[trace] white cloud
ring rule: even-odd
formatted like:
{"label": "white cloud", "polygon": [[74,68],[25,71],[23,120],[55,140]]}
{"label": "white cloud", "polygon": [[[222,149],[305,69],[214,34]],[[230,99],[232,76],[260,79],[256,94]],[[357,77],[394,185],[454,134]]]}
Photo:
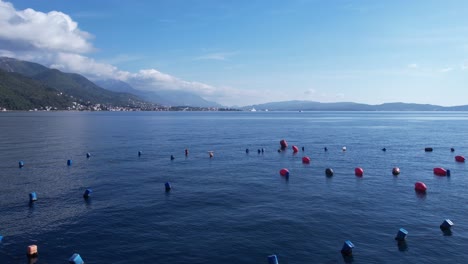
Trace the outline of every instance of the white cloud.
{"label": "white cloud", "polygon": [[413,64],[410,64],[406,67],[413,69],[419,68],[419,65],[415,63],[411,63]]}
{"label": "white cloud", "polygon": [[468,69],[468,66],[466,62],[463,62],[461,65],[461,70],[463,70],[463,71]]}
{"label": "white cloud", "polygon": [[197,60],[217,60],[222,61],[226,60],[230,57],[236,54],[235,52],[221,52],[217,53],[211,53],[200,56],[194,59]]}
{"label": "white cloud", "polygon": [[53,11],[46,13],[36,11],[32,9],[28,9],[17,11],[11,3],[0,0],[0,44],[7,47],[11,50],[41,50],[84,53],[94,50],[92,44],[88,41],[92,36],[88,33],[79,29],[77,22],[73,21],[69,16],[61,12]]}
{"label": "white cloud", "polygon": [[449,72],[453,70],[451,67],[447,67],[447,68],[440,69],[440,72],[445,73],[445,72]]}

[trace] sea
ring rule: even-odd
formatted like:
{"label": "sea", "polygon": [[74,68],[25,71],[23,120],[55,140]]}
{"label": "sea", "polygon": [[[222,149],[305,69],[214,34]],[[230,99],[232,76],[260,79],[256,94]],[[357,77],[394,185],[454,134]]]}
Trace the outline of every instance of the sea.
{"label": "sea", "polygon": [[[0,263],[30,263],[45,264],[66,263],[74,253],[78,253],[86,264],[96,263],[221,264],[268,263],[267,256],[276,255],[279,264],[332,263],[466,263],[468,239],[468,171],[465,163],[455,162],[455,155],[467,155],[468,112],[262,112],[8,112],[0,114],[0,236]],[[352,256],[343,256],[340,251],[347,239],[354,244]],[[435,166],[451,170],[451,176],[437,176],[432,173]],[[26,252],[28,245],[38,245],[37,258],[27,258]],[[443,232],[439,227],[446,218],[454,223],[451,232]],[[399,242],[394,239],[401,227],[409,231],[405,241]],[[415,192],[414,185],[419,180],[428,186],[425,194]],[[281,139],[288,141],[289,147],[279,153]],[[364,177],[355,177],[354,169],[363,168]],[[288,178],[281,176],[279,171],[286,167],[290,173]],[[36,192],[38,201],[29,202],[30,192]],[[335,174],[329,178],[325,174],[325,168],[332,168]],[[93,191],[88,199],[82,198],[86,188]],[[393,167],[400,167],[400,175],[392,176]],[[310,164],[301,163],[304,156],[310,157]],[[299,147],[299,153],[293,153],[291,146]],[[165,190],[166,181],[172,186],[170,191]],[[24,161],[24,167],[18,168],[19,161]],[[426,147],[434,148],[432,152],[425,152]]]}

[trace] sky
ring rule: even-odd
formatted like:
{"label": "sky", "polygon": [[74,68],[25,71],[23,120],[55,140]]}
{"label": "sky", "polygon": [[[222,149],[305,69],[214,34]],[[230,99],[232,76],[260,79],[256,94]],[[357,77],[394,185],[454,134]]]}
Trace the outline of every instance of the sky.
{"label": "sky", "polygon": [[224,0],[119,0],[20,0],[10,1],[0,0],[0,55],[37,62],[63,71],[80,73],[92,80],[103,79],[116,79],[127,82],[137,89],[157,91],[163,89],[182,90],[197,94],[208,100],[228,106],[241,106],[270,102],[293,100],[306,100],[324,102],[353,102],[375,104],[390,102],[425,103],[448,106],[468,104],[468,10],[468,1],[462,0],[443,1],[437,0],[348,1],[344,0]]}

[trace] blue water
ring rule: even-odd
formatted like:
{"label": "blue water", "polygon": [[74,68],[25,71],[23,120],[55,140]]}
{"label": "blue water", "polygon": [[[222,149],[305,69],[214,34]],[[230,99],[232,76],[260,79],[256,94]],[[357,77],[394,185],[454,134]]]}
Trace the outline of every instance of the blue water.
{"label": "blue water", "polygon": [[[267,255],[278,254],[279,263],[388,263],[466,263],[465,249],[468,244],[467,193],[468,184],[466,164],[455,162],[454,156],[467,154],[468,113],[456,112],[439,113],[355,112],[180,112],[161,113],[67,112],[45,113],[0,113],[0,233],[4,238],[0,245],[0,263],[28,263],[25,253],[28,245],[37,243],[39,251],[38,263],[65,263],[74,252],[79,253],[86,263],[201,263],[212,264],[267,263]],[[343,258],[340,253],[343,242],[349,239],[355,244],[353,260]],[[291,149],[277,153],[281,139],[306,150],[294,156]],[[438,227],[447,217],[455,223],[451,236],[445,236]],[[394,238],[401,226],[409,232],[405,248],[398,245]],[[435,177],[431,171],[435,166],[451,169],[451,177]],[[427,195],[417,195],[414,190],[415,181],[424,181],[428,187]],[[36,191],[39,200],[30,206],[27,194]],[[279,175],[280,168],[288,168],[291,174],[288,181]],[[92,198],[84,201],[82,194],[86,188],[93,188]],[[364,178],[354,176],[354,167],[364,168]],[[332,167],[336,174],[331,178],[325,177],[324,170]],[[392,176],[391,170],[397,166],[402,170],[399,177]],[[168,194],[164,190],[165,181],[170,181],[173,188]],[[306,154],[313,161],[308,165],[302,164],[301,159]],[[19,160],[24,160],[25,168],[18,169]],[[434,147],[434,152],[424,152],[424,147]],[[65,165],[68,159],[74,160],[72,166]],[[256,154],[260,148],[265,148],[264,154]],[[207,151],[215,151],[211,160]],[[186,147],[190,152],[187,158],[184,154]],[[88,151],[92,158],[85,158]]]}

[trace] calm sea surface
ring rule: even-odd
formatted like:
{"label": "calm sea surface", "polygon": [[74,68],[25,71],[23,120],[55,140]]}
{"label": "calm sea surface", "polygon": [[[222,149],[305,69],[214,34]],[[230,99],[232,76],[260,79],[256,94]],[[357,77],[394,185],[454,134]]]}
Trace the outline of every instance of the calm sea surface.
{"label": "calm sea surface", "polygon": [[[466,263],[468,239],[468,171],[465,164],[455,162],[454,156],[468,154],[468,112],[433,113],[363,112],[160,112],[128,113],[99,112],[16,113],[0,113],[0,233],[4,238],[0,245],[0,263],[28,263],[25,253],[28,245],[38,244],[39,256],[36,263],[65,263],[74,252],[79,253],[87,264],[102,263],[216,264],[267,263],[267,255],[278,254],[279,263],[345,263],[340,253],[343,242],[349,239],[355,244],[353,263]],[[445,236],[438,227],[447,217],[455,223],[452,236]],[[280,139],[304,149],[294,156],[291,148],[278,154]],[[400,245],[393,239],[401,226],[409,232],[405,246]],[[414,190],[415,181],[423,181],[429,187],[426,196],[417,195]],[[451,170],[451,177],[439,177],[432,174],[433,167],[444,167]],[[28,193],[37,192],[38,201],[30,206]],[[84,200],[82,196],[86,188],[93,188],[92,198]],[[280,168],[289,168],[289,181],[279,175]],[[364,168],[364,178],[354,176],[354,167]],[[336,174],[331,178],[325,177],[324,170],[332,167]],[[393,166],[401,169],[401,175],[395,178],[391,173]],[[171,181],[173,189],[166,194],[163,184]],[[312,162],[305,166],[301,161],[302,156],[309,156]],[[19,160],[25,161],[25,168],[18,169]],[[424,147],[434,147],[434,152],[424,152]],[[67,159],[73,159],[73,166],[67,166]],[[256,153],[261,147],[266,151],[262,154]],[[215,151],[211,160],[207,151]],[[189,156],[183,155],[187,147]]]}

